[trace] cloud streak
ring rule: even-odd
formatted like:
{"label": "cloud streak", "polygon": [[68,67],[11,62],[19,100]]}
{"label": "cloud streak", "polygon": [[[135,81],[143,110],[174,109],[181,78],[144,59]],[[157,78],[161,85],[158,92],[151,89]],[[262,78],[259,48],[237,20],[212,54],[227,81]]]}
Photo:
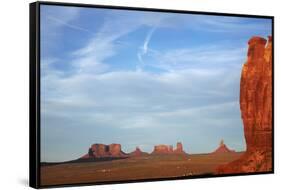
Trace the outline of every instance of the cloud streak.
{"label": "cloud streak", "polygon": [[140,49],[137,55],[138,57],[138,61],[139,59],[140,64],[137,68],[138,71],[141,71],[144,64],[145,64],[142,57],[147,54],[148,50],[148,46],[152,36],[157,27],[156,26],[152,28],[152,30],[151,28],[147,34],[143,43],[143,45],[144,46],[140,47]]}
{"label": "cloud streak", "polygon": [[59,24],[75,30],[81,31],[89,33],[91,33],[90,30],[84,28],[71,24],[68,23],[68,19],[67,18],[65,22],[63,19],[59,19],[55,17],[51,16],[48,16],[47,18],[52,21],[57,22]]}

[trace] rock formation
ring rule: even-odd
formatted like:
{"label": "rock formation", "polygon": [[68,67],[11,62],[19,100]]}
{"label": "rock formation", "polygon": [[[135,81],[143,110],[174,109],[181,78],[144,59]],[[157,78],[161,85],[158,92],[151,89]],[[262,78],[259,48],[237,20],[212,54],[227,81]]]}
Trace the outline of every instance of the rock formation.
{"label": "rock formation", "polygon": [[183,149],[183,146],[181,142],[177,142],[176,149],[172,151],[175,153],[180,154],[186,154]]}
{"label": "rock formation", "polygon": [[[132,157],[145,156],[150,154],[148,153],[144,152],[138,147],[136,147],[135,151],[132,152],[127,154],[122,151],[121,146],[120,144],[113,144],[107,145],[103,144],[99,144],[95,143],[97,144],[92,144],[90,148],[88,149],[88,153],[81,157],[80,159],[89,159],[94,158],[99,159],[99,160],[104,158],[107,159],[111,159],[125,158]],[[176,147],[174,150],[172,145],[158,145],[154,146],[154,150],[151,154],[186,154],[183,149],[182,143],[178,142]]]}
{"label": "rock formation", "polygon": [[154,146],[154,150],[153,150],[152,154],[185,154],[185,151],[184,153],[182,143],[178,142],[176,148],[177,149],[173,149],[173,146],[171,145],[158,145]]}
{"label": "rock formation", "polygon": [[136,147],[135,151],[134,151],[130,153],[129,154],[130,157],[134,157],[145,156],[150,155],[148,153],[141,151],[142,150],[138,147]]}
{"label": "rock formation", "polygon": [[154,150],[153,150],[152,154],[166,154],[174,152],[172,151],[170,146],[169,145],[165,145],[161,144],[162,145],[158,145],[154,146]]}
{"label": "rock formation", "polygon": [[173,147],[174,146],[170,145],[168,147],[168,152],[172,153],[173,151]]}
{"label": "rock formation", "polygon": [[98,158],[115,157],[124,157],[128,156],[121,150],[121,145],[119,144],[112,144],[108,145],[102,144],[94,144],[89,148],[88,152],[89,153],[85,155],[81,158]]}
{"label": "rock formation", "polygon": [[121,147],[121,145],[119,144],[110,144],[109,147],[109,151],[110,155],[115,156],[113,157],[118,157],[124,155],[124,152],[122,152]]}
{"label": "rock formation", "polygon": [[244,134],[246,142],[246,153],[238,160],[224,166],[219,167],[217,171],[219,173],[231,173],[254,172],[272,171],[272,39],[269,35],[268,41],[260,37],[252,37],[247,44],[249,45],[247,62],[243,65],[240,84],[240,107],[244,128]]}
{"label": "rock formation", "polygon": [[222,153],[226,153],[235,152],[234,150],[230,150],[225,144],[223,140],[221,140],[219,146],[213,153],[214,154]]}

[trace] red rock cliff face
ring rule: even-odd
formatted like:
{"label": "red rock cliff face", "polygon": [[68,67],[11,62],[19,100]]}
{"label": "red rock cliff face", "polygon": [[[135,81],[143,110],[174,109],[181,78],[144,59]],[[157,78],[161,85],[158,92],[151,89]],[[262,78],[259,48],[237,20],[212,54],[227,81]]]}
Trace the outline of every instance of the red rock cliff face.
{"label": "red rock cliff face", "polygon": [[240,159],[229,164],[218,168],[218,173],[234,173],[249,172],[272,171],[272,40],[270,36],[268,41],[260,37],[252,37],[249,41],[248,56],[247,61],[243,66],[241,75],[240,90],[240,107],[244,128],[244,132],[247,149],[245,154]]}
{"label": "red rock cliff face", "polygon": [[267,42],[265,39],[257,37],[253,37],[249,42],[248,58],[247,62],[243,67],[240,86],[240,107],[244,126],[244,130],[245,138],[247,145],[247,151],[264,150],[270,150],[272,146],[271,141],[272,143],[271,135],[272,137],[272,58],[271,60],[272,50],[271,39],[270,37],[266,48],[265,46]]}
{"label": "red rock cliff face", "polygon": [[94,144],[89,148],[88,152],[89,153],[85,155],[81,158],[95,158],[112,157],[126,157],[126,155],[121,149],[121,145],[119,144],[112,144],[108,145],[100,144]]}

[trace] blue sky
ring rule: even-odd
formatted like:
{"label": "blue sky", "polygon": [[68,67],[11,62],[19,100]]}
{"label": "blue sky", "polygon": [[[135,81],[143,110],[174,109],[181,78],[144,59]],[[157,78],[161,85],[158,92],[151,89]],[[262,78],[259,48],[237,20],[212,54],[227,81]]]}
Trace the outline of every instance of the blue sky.
{"label": "blue sky", "polygon": [[41,161],[62,161],[75,159],[86,153],[89,146],[94,143],[120,143],[125,152],[133,151],[137,145],[144,151],[151,152],[155,144],[170,144],[175,146],[176,142],[181,141],[187,153],[202,153],[214,151],[222,138],[229,147],[238,151],[245,150],[245,144],[239,106],[239,90],[241,67],[246,60],[247,50],[247,41],[254,35],[266,37],[271,34],[271,19],[263,19],[167,13],[69,7],[41,5]]}

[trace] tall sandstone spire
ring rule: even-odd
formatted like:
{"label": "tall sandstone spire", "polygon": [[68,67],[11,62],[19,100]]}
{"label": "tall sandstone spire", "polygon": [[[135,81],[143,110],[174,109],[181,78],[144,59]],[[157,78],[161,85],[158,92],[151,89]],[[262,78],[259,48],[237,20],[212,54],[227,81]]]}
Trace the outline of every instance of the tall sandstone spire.
{"label": "tall sandstone spire", "polygon": [[244,128],[244,132],[246,144],[246,153],[239,159],[227,165],[221,166],[217,169],[217,173],[221,174],[226,173],[257,172],[268,171],[272,171],[272,37],[269,36],[268,40],[255,36],[250,39],[248,43],[249,47],[247,60],[242,69],[240,85],[240,107]]}

